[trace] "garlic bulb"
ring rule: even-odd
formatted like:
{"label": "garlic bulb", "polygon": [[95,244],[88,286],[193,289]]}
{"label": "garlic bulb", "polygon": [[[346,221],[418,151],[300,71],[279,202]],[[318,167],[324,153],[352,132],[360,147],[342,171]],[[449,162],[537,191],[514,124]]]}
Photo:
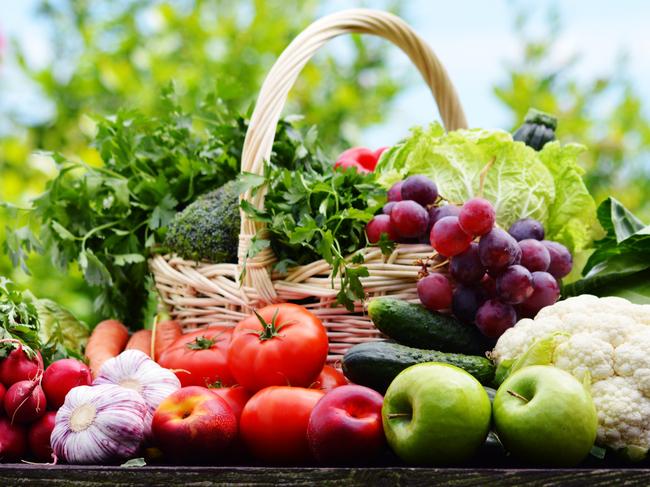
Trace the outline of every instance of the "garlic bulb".
{"label": "garlic bulb", "polygon": [[102,366],[99,373],[93,384],[114,384],[134,390],[142,396],[147,406],[147,413],[145,417],[145,437],[150,439],[153,414],[160,403],[167,397],[181,387],[180,382],[174,373],[167,369],[160,366],[142,351],[131,349],[123,352],[119,355],[106,361]]}
{"label": "garlic bulb", "polygon": [[97,386],[79,386],[70,390],[63,405],[58,411],[55,418],[55,425],[51,437],[51,445],[54,452],[58,457],[71,464],[98,464],[122,460],[133,456],[139,449],[144,437],[144,419],[147,408],[144,399],[133,390],[114,385],[101,385]]}

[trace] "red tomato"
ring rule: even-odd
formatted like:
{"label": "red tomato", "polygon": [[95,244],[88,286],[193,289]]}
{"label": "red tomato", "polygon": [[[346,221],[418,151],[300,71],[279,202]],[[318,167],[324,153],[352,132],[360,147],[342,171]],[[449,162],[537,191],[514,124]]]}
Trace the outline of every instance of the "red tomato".
{"label": "red tomato", "polygon": [[246,389],[237,385],[230,387],[226,387],[210,388],[211,391],[225,400],[230,406],[238,420],[239,421],[242,412],[251,395]]}
{"label": "red tomato", "polygon": [[319,318],[303,307],[293,304],[285,303],[263,307],[254,315],[240,322],[235,328],[228,355],[228,363],[236,382],[250,391],[255,392],[266,387],[287,385],[299,387],[310,387],[324,366],[328,350],[328,342],[326,330]]}
{"label": "red tomato", "polygon": [[314,382],[310,388],[322,390],[327,392],[337,387],[344,385],[348,383],[342,372],[329,365],[325,365],[315,382]]}
{"label": "red tomato", "polygon": [[158,361],[161,366],[174,370],[181,383],[181,387],[194,386],[206,387],[218,382],[224,386],[230,386],[236,383],[228,367],[227,354],[232,335],[232,328],[218,326],[206,328],[189,333],[183,335],[170,345],[161,355]]}
{"label": "red tomato", "polygon": [[307,438],[307,428],[311,411],[325,393],[319,390],[294,387],[279,387],[275,386],[263,389],[255,394],[247,403],[242,413],[240,424],[240,434],[249,451],[257,458],[267,462],[285,464],[289,463],[296,464],[309,461],[311,456]]}

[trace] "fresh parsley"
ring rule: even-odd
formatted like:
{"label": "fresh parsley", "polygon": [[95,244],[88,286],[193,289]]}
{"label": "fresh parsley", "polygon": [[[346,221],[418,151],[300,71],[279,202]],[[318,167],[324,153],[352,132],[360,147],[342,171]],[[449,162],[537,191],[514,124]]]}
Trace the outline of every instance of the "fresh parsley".
{"label": "fresh parsley", "polygon": [[120,319],[135,328],[142,327],[152,288],[147,262],[150,252],[163,241],[166,226],[176,212],[194,200],[198,195],[215,188],[236,177],[246,128],[246,120],[228,110],[227,105],[214,97],[208,97],[195,114],[189,115],[176,103],[173,91],[169,89],[163,95],[167,112],[151,118],[134,111],[120,111],[116,116],[102,119],[98,122],[98,131],[94,144],[103,159],[103,167],[92,167],[81,162],[71,161],[58,154],[53,155],[60,171],[21,218],[25,225],[10,232],[6,244],[14,265],[25,265],[26,255],[33,250],[48,253],[57,267],[64,270],[72,263],[78,263],[86,281],[97,289],[95,306],[101,315]]}
{"label": "fresh parsley", "polygon": [[[363,255],[356,252],[367,245],[365,226],[385,201],[385,191],[377,185],[375,175],[358,173],[353,169],[342,170],[334,169],[331,161],[327,161],[315,146],[316,132],[312,129],[301,141],[308,156],[304,158],[302,165],[292,170],[277,166],[272,163],[267,165],[264,183],[267,189],[264,211],[258,211],[243,201],[242,208],[253,218],[267,224],[270,234],[270,244],[277,258],[276,271],[285,272],[292,266],[308,264],[313,261],[323,259],[332,266],[332,285],[339,279],[338,302],[350,310],[354,309],[354,301],[365,298],[361,278],[369,276],[367,268],[363,266]],[[253,254],[269,244],[263,240],[256,239],[249,255]]]}

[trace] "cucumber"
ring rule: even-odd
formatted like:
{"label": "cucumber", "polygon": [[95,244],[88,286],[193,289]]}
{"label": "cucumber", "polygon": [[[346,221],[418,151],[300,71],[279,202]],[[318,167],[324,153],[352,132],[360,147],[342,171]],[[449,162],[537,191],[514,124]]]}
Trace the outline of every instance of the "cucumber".
{"label": "cucumber", "polygon": [[415,347],[434,350],[467,354],[481,354],[492,348],[492,344],[480,333],[476,327],[464,324],[451,316],[436,312],[429,311],[421,305],[390,298],[381,298],[370,301],[368,308],[368,313],[374,324],[383,334],[398,342]]}
{"label": "cucumber", "polygon": [[403,370],[415,364],[427,362],[440,362],[454,365],[463,369],[472,375],[484,385],[491,384],[494,377],[495,368],[491,361],[484,357],[450,353],[413,348],[390,341],[374,341],[356,345],[349,349],[343,358],[342,363],[343,372],[348,379],[354,383],[365,386],[384,393],[395,377]]}

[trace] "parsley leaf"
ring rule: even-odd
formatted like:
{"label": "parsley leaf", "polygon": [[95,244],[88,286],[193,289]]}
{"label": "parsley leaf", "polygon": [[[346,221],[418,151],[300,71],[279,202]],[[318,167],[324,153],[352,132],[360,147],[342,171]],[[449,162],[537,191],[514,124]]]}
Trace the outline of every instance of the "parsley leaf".
{"label": "parsley leaf", "polygon": [[363,266],[363,255],[354,252],[366,246],[365,226],[385,201],[385,191],[375,183],[375,175],[357,173],[354,169],[334,170],[331,162],[326,160],[314,144],[316,139],[314,130],[310,130],[303,139],[299,133],[294,133],[295,140],[303,150],[295,153],[302,158],[293,170],[271,163],[267,164],[264,183],[267,189],[265,200],[265,209],[261,212],[244,203],[241,208],[254,220],[267,222],[271,238],[271,246],[278,260],[275,271],[285,273],[292,265],[302,265],[324,258],[332,267],[332,285],[338,277],[340,289],[336,301],[353,311],[354,301],[365,298],[361,278],[369,276],[367,268]]}

